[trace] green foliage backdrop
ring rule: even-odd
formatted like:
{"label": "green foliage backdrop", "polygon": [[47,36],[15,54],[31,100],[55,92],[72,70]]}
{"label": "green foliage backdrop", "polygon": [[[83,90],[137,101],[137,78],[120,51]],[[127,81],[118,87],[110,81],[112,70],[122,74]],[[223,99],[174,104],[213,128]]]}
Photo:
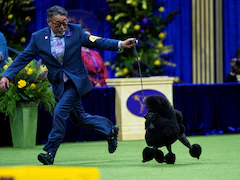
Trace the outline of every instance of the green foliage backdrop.
{"label": "green foliage backdrop", "polygon": [[[163,13],[165,10],[163,4],[155,1],[156,0],[107,0],[110,12],[106,17],[107,21],[111,22],[113,34],[114,38],[123,40],[130,37],[136,37],[139,41],[137,49],[139,54],[139,60],[143,60],[145,62],[151,67],[156,70],[152,75],[159,75],[162,65],[173,65],[165,61],[161,56],[162,54],[166,54],[172,51],[173,49],[172,45],[165,45],[164,40],[167,34],[164,30],[165,24],[166,26],[179,11],[172,12],[165,17],[163,17]],[[131,50],[124,50],[124,52],[119,56],[119,60],[116,65],[118,74],[117,72],[116,76],[125,76],[129,73],[128,68],[129,70],[131,64],[135,59]]]}
{"label": "green foliage backdrop", "polygon": [[[21,52],[24,48],[24,44],[27,40],[29,38],[28,36],[32,33],[29,33],[28,26],[31,22],[31,17],[33,17],[35,8],[33,4],[33,0],[0,0],[0,31],[5,35],[7,42],[8,46],[9,46]],[[17,55],[10,52],[10,57],[13,57]]]}

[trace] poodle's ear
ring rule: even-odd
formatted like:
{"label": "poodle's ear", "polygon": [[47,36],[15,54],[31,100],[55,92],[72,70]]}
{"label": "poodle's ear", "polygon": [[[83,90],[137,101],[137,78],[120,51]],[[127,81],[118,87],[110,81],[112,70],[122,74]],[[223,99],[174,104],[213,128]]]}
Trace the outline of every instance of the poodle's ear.
{"label": "poodle's ear", "polygon": [[189,151],[190,155],[195,158],[199,159],[200,156],[202,152],[202,149],[200,145],[198,144],[193,144],[191,149]]}
{"label": "poodle's ear", "polygon": [[156,151],[152,148],[147,147],[143,150],[142,155],[143,159],[142,162],[144,163],[148,161],[151,161],[154,157],[154,153],[155,155],[154,151]]}

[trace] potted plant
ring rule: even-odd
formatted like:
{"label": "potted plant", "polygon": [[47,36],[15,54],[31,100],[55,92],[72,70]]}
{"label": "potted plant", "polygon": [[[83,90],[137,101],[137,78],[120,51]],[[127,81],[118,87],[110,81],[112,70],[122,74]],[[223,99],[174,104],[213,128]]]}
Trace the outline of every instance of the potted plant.
{"label": "potted plant", "polygon": [[[5,92],[0,90],[0,112],[4,113],[7,116],[9,116],[13,145],[13,147],[34,147],[36,143],[36,139],[38,112],[38,105],[42,104],[51,114],[55,105],[55,99],[52,91],[50,88],[50,83],[47,78],[48,71],[46,66],[42,65],[40,59],[39,61],[33,60],[24,68],[20,71],[10,83],[10,87]],[[8,67],[13,61],[10,57],[9,59],[4,67],[2,72],[0,72],[0,77]]]}

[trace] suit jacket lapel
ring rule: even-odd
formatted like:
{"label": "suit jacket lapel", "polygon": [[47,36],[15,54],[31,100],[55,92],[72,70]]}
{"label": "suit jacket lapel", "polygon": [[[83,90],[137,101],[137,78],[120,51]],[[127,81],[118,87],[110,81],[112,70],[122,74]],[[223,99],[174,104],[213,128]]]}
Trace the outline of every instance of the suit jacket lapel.
{"label": "suit jacket lapel", "polygon": [[51,38],[51,34],[50,27],[48,27],[44,32],[44,37],[43,37],[45,41],[44,42],[43,48],[44,46],[46,48],[46,52],[51,56],[51,59],[53,59],[58,63],[60,62],[52,55],[51,48],[50,40]]}
{"label": "suit jacket lapel", "polygon": [[44,35],[43,40],[44,38],[43,48],[44,46],[48,54],[52,56],[50,42],[51,35],[50,31],[50,27],[48,28],[46,28],[45,32],[44,30]]}
{"label": "suit jacket lapel", "polygon": [[70,41],[71,37],[70,39],[71,35],[71,31],[69,27],[68,27],[64,36],[65,44],[65,50],[63,60],[63,64],[65,62],[67,58],[66,57],[67,51],[68,53],[68,48],[70,44],[71,39]]}

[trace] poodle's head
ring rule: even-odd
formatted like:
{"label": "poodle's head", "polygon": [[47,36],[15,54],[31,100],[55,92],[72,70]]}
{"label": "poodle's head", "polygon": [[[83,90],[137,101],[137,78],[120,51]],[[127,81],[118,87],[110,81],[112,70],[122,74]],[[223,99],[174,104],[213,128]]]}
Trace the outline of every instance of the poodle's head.
{"label": "poodle's head", "polygon": [[157,113],[162,116],[166,118],[170,118],[174,112],[174,109],[166,97],[159,95],[151,95],[153,96],[148,96],[145,101],[146,107],[149,112]]}

